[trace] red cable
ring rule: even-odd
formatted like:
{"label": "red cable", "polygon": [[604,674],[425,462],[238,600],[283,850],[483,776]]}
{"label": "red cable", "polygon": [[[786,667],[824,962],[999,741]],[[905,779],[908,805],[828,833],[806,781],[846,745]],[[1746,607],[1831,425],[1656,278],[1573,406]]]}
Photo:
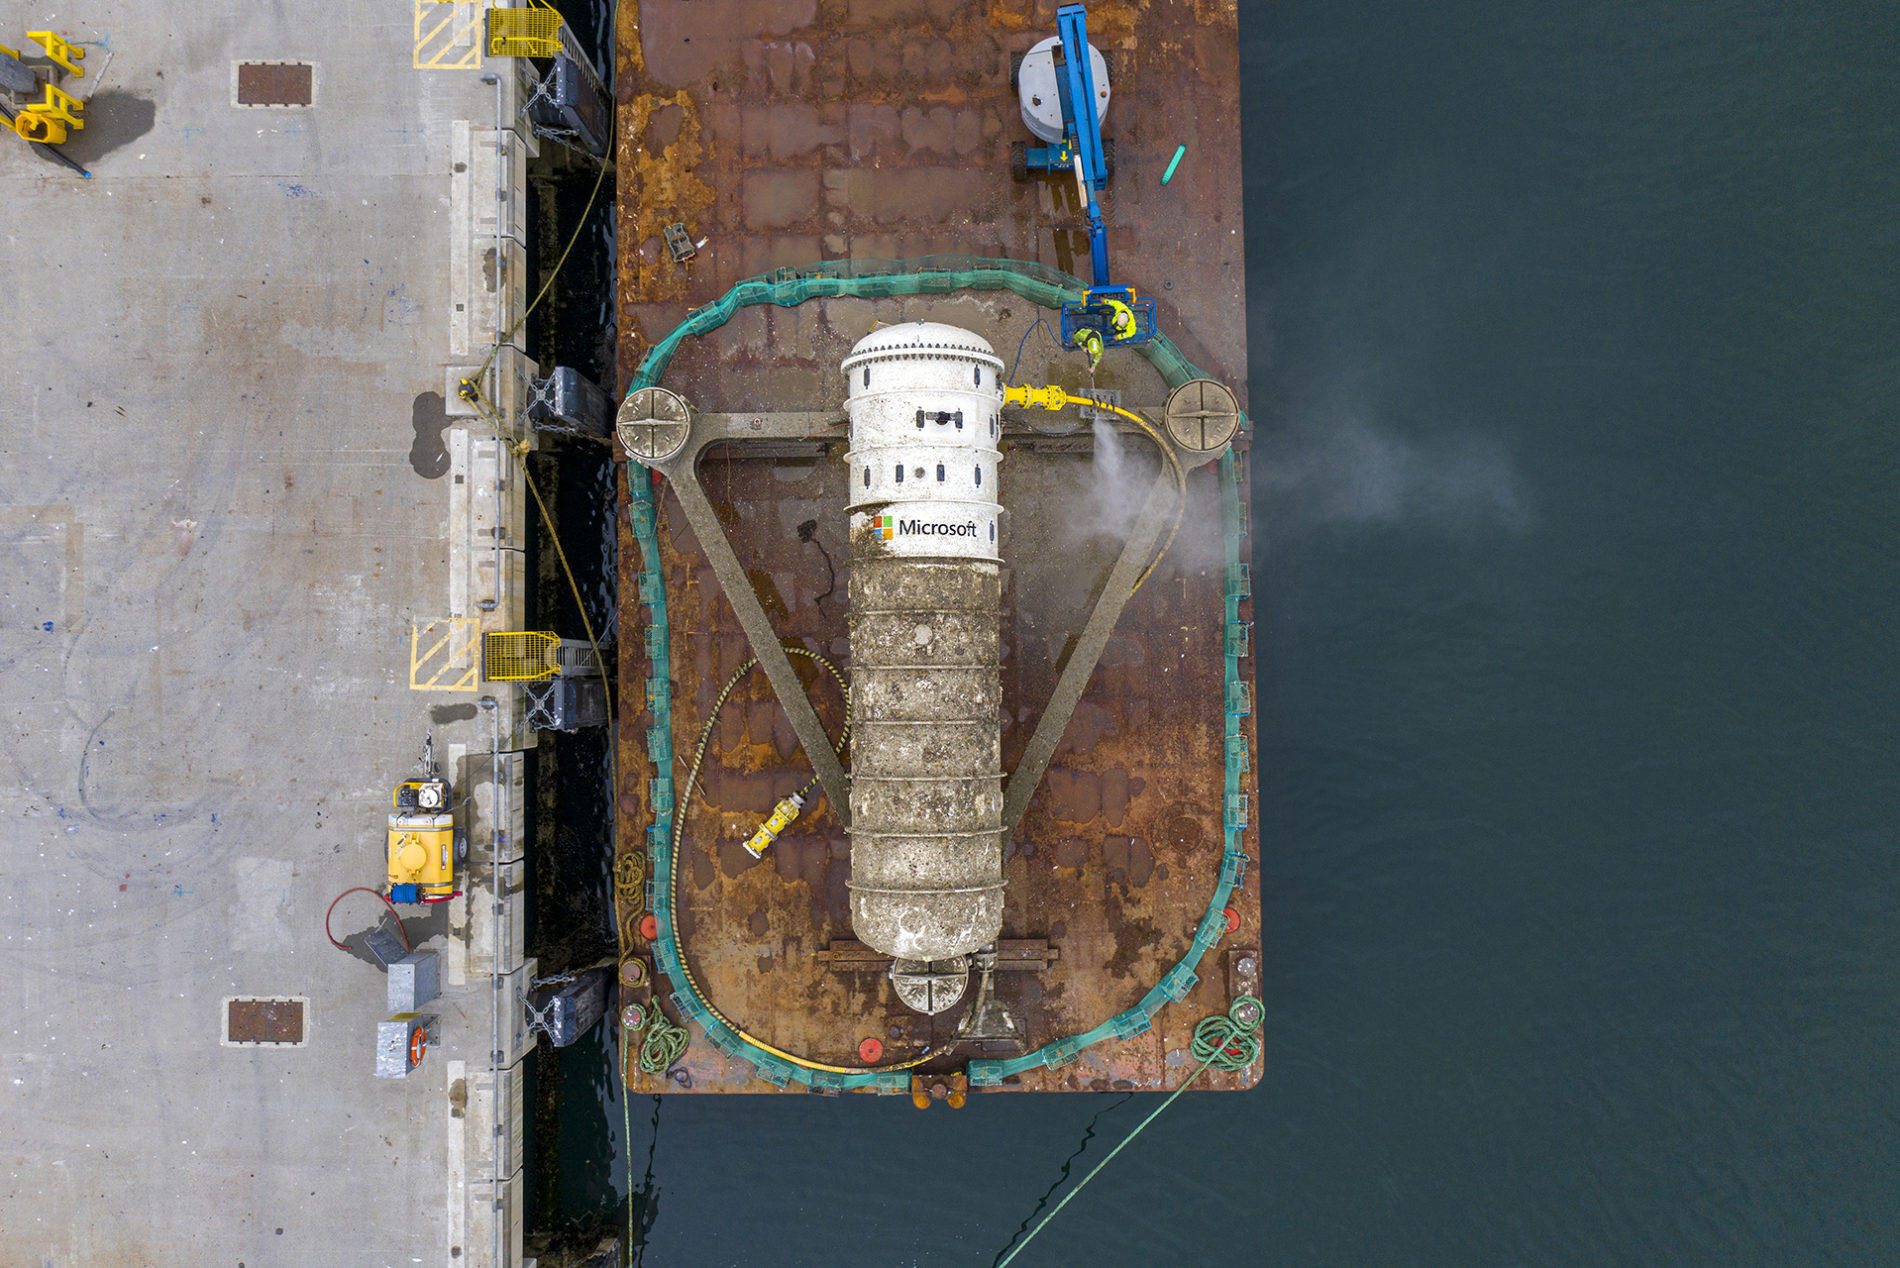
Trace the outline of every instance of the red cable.
{"label": "red cable", "polygon": [[423,903],[437,903],[449,901],[454,898],[462,896],[463,891],[455,891],[448,895],[432,897],[424,897],[419,900]]}
{"label": "red cable", "polygon": [[372,888],[358,886],[345,890],[335,898],[326,912],[325,923],[326,938],[339,950],[350,950],[345,944],[337,941],[331,932],[330,920],[336,906],[345,897],[356,892],[364,892],[374,894],[383,902],[395,919],[396,926],[406,954],[411,951],[406,932],[403,928],[400,914],[387,896]]}

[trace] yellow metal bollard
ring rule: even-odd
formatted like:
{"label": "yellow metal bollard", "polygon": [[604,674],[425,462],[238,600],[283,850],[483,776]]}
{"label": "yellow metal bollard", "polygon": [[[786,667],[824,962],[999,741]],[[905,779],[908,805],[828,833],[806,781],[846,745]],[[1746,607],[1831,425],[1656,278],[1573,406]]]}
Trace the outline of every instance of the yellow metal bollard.
{"label": "yellow metal bollard", "polygon": [[68,132],[65,124],[53,116],[26,110],[15,116],[12,126],[17,136],[26,141],[57,145],[66,141]]}
{"label": "yellow metal bollard", "polygon": [[41,45],[50,59],[76,77],[84,77],[84,69],[75,63],[84,60],[86,50],[67,41],[53,31],[28,31],[26,37]]}

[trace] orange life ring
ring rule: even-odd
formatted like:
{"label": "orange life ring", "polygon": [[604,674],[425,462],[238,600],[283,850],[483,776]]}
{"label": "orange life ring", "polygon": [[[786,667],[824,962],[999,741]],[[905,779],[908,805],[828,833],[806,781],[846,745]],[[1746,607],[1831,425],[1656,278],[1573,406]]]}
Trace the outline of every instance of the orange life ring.
{"label": "orange life ring", "polygon": [[426,1031],[418,1027],[412,1034],[409,1046],[410,1063],[412,1067],[420,1064],[426,1052],[427,1046]]}

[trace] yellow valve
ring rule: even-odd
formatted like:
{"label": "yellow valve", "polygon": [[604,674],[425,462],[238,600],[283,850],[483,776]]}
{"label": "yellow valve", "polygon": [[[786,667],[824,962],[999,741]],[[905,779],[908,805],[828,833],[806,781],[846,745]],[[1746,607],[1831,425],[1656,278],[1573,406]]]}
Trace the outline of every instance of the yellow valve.
{"label": "yellow valve", "polygon": [[1004,403],[1040,408],[1053,412],[1065,408],[1069,399],[1063,389],[1055,386],[1039,387],[1025,385],[1006,387],[1004,397]]}
{"label": "yellow valve", "polygon": [[1127,412],[1111,406],[1106,407],[1100,402],[1091,398],[1073,395],[1056,385],[1042,387],[1026,385],[1005,387],[1004,403],[1034,407],[1054,412],[1069,406],[1113,409],[1115,413],[1127,414]]}
{"label": "yellow valve", "polygon": [[67,41],[53,31],[28,31],[26,37],[41,45],[50,59],[76,77],[83,77],[85,70],[74,63],[84,59],[86,50]]}
{"label": "yellow valve", "polygon": [[745,849],[756,858],[761,857],[764,851],[776,840],[777,836],[797,818],[804,804],[801,794],[794,793],[778,803],[771,815],[745,844]]}

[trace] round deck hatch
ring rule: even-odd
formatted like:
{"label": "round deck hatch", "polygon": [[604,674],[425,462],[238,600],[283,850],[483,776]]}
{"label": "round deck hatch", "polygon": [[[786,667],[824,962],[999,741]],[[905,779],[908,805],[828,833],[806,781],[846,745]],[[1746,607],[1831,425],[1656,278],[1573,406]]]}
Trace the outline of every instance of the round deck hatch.
{"label": "round deck hatch", "polygon": [[616,430],[620,443],[631,459],[649,466],[664,462],[679,454],[686,444],[691,425],[691,411],[686,401],[676,393],[661,387],[645,387],[630,393],[618,409]]}
{"label": "round deck hatch", "polygon": [[1235,396],[1226,386],[1214,380],[1202,378],[1184,383],[1170,394],[1164,409],[1166,431],[1175,444],[1192,453],[1210,455],[1217,453],[1227,446],[1238,429],[1240,412]]}

